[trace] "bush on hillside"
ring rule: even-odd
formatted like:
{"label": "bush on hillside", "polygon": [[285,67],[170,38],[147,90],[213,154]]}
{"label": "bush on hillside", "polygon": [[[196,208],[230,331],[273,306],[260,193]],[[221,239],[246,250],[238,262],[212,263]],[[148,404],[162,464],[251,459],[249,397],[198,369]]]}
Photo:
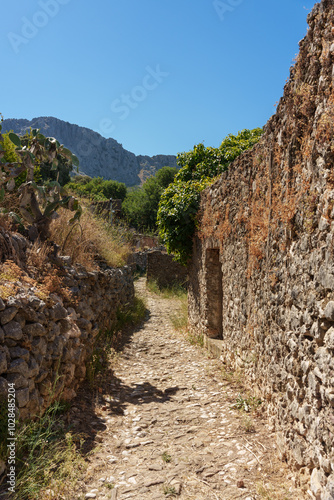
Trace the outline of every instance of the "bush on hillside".
{"label": "bush on hillside", "polygon": [[91,178],[87,176],[77,176],[68,183],[66,187],[80,196],[91,199],[91,200],[100,201],[108,200],[111,198],[124,200],[127,192],[126,184],[111,180],[105,180],[101,177]]}
{"label": "bush on hillside", "polygon": [[177,169],[174,167],[163,167],[153,176],[147,179],[141,188],[139,187],[131,191],[129,191],[122,206],[123,213],[129,225],[140,230],[144,230],[155,231],[157,228],[157,215],[160,199],[163,192],[174,179],[177,173]]}

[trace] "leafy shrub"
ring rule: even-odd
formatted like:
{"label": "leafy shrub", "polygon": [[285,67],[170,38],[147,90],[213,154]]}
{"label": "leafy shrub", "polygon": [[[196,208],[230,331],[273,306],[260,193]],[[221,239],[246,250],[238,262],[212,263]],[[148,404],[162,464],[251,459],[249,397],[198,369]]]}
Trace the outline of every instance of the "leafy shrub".
{"label": "leafy shrub", "polygon": [[202,144],[198,144],[190,152],[180,153],[177,157],[177,163],[181,167],[174,180],[164,192],[161,198],[158,210],[157,219],[159,234],[169,253],[173,253],[177,261],[184,265],[188,264],[192,251],[192,241],[196,226],[196,218],[199,208],[201,191],[214,182],[218,175],[227,170],[230,163],[244,151],[252,147],[260,138],[263,132],[259,127],[253,130],[243,130],[236,136],[231,134],[226,137],[219,148],[206,147]]}
{"label": "leafy shrub", "polygon": [[78,176],[68,183],[66,187],[80,196],[88,198],[97,201],[109,200],[111,198],[124,200],[127,192],[126,185],[122,183],[112,180],[105,180],[101,177],[91,178],[87,176]]}
{"label": "leafy shrub", "polygon": [[191,180],[201,180],[206,177],[214,178],[227,170],[230,163],[235,159],[244,151],[254,146],[258,141],[263,133],[263,129],[257,128],[252,130],[245,129],[239,132],[237,136],[230,134],[223,140],[219,148],[206,147],[201,143],[194,147],[194,149],[188,152],[178,154],[177,159],[177,164],[181,167],[176,177],[176,180],[188,181]]}
{"label": "leafy shrub", "polygon": [[160,235],[169,253],[174,253],[180,263],[186,265],[192,250],[192,238],[195,231],[196,223],[196,216],[200,201],[200,192],[212,183],[212,179],[208,178],[198,181],[194,181],[190,180],[185,182],[179,180],[170,185],[164,192],[161,198],[158,214],[158,220]]}
{"label": "leafy shrub", "polygon": [[144,229],[154,231],[157,227],[157,215],[160,199],[163,192],[168,185],[174,180],[177,170],[175,167],[163,167],[153,176],[147,179],[141,188],[137,188],[129,192],[126,197],[122,206],[123,213],[129,225],[138,229]]}

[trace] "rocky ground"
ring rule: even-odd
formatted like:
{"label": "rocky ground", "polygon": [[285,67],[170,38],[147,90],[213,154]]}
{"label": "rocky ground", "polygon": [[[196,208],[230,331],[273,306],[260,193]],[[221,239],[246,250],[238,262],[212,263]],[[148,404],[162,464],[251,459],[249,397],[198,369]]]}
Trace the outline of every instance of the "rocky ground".
{"label": "rocky ground", "polygon": [[146,296],[149,317],[139,329],[132,333],[120,355],[112,375],[105,376],[94,404],[89,392],[81,393],[69,413],[77,430],[89,436],[92,450],[89,456],[90,466],[75,498],[155,500],[174,497],[186,500],[265,499],[304,499],[304,494],[296,485],[293,473],[278,459],[274,433],[269,431],[260,412],[247,413],[230,407],[238,396],[238,389],[223,378],[220,363],[209,358],[205,350],[191,344],[173,330],[169,318],[177,309],[177,302],[147,293],[144,278],[137,281],[137,293]]}

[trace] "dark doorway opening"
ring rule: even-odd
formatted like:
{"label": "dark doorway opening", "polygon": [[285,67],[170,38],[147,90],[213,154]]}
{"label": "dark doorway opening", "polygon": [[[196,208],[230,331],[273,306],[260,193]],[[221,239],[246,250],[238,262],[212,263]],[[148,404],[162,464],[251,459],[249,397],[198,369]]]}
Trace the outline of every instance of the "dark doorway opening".
{"label": "dark doorway opening", "polygon": [[215,248],[206,250],[206,290],[207,294],[206,313],[207,335],[212,338],[216,338],[223,339],[222,315],[223,311],[222,302],[223,298],[222,281],[222,269],[220,261],[220,254],[219,249]]}

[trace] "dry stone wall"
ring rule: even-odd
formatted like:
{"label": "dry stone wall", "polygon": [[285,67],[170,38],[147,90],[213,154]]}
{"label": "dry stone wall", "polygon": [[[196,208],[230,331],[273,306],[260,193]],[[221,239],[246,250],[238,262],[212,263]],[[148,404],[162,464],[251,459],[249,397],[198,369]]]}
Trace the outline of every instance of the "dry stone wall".
{"label": "dry stone wall", "polygon": [[278,448],[282,457],[291,461],[299,471],[311,474],[310,493],[315,499],[328,500],[334,498],[334,197],[334,7],[332,1],[324,0],[315,6],[308,18],[309,31],[300,45],[300,52],[275,114],[266,125],[264,137],[254,148],[237,159],[226,173],[203,193],[198,233],[195,239],[193,257],[190,269],[189,311],[191,328],[222,340],[222,359],[234,368],[241,369],[256,393],[267,401],[268,417],[278,436]]}
{"label": "dry stone wall", "polygon": [[88,272],[67,265],[63,283],[69,292],[66,299],[55,293],[46,296],[34,287],[28,287],[19,281],[15,283],[16,294],[0,300],[0,395],[5,397],[9,382],[15,385],[16,399],[20,418],[24,419],[35,415],[49,405],[51,400],[59,396],[65,400],[70,400],[76,395],[75,391],[86,374],[86,362],[92,353],[96,336],[99,332],[111,328],[116,318],[116,310],[132,303],[134,295],[133,278],[129,267]]}
{"label": "dry stone wall", "polygon": [[147,280],[150,281],[155,280],[160,288],[167,287],[179,284],[180,285],[185,285],[188,280],[188,272],[186,268],[177,262],[173,260],[173,256],[168,254],[164,251],[154,250],[147,253]]}

